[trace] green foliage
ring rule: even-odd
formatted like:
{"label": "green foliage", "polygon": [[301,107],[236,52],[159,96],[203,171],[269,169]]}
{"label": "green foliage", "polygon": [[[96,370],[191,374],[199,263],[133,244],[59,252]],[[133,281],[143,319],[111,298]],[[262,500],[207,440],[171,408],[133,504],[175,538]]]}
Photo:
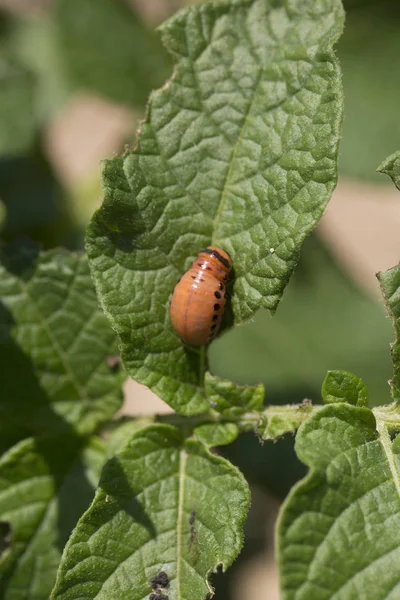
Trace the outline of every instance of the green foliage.
{"label": "green foliage", "polygon": [[205,392],[211,406],[226,417],[237,417],[248,411],[257,411],[261,409],[264,399],[264,386],[261,384],[253,387],[245,386],[239,386],[228,380],[221,379],[207,372],[205,375]]}
{"label": "green foliage", "polygon": [[132,420],[128,420],[120,422],[116,421],[114,422],[115,428],[107,437],[107,451],[108,457],[111,457],[122,450],[130,441],[133,435],[141,429],[147,427],[153,423],[153,417],[143,417]]}
{"label": "green foliage", "polygon": [[239,436],[239,427],[234,423],[210,423],[208,424],[204,424],[199,426],[194,429],[194,435],[201,443],[208,447],[212,447],[230,444]]}
{"label": "green foliage", "polygon": [[206,3],[181,12],[161,27],[164,42],[177,62],[174,79],[153,95],[146,122],[142,126],[137,149],[106,163],[103,175],[105,198],[87,232],[87,249],[100,302],[120,338],[122,359],[130,375],[148,386],[181,414],[192,415],[207,410],[203,389],[203,355],[185,346],[173,331],[168,316],[169,299],[175,284],[200,249],[211,242],[228,250],[234,261],[234,277],[225,328],[231,319],[237,324],[251,316],[262,305],[274,311],[296,262],[302,242],[321,216],[336,182],[336,161],[342,110],[342,94],[339,70],[332,48],[344,25],[340,1],[277,3],[271,8],[264,0],[245,0],[229,3]]}
{"label": "green foliage", "polygon": [[275,407],[268,407],[262,412],[258,426],[257,431],[262,440],[276,440],[280,437],[288,433],[294,434],[304,420],[315,410],[309,400],[304,400],[301,405],[290,405]]}
{"label": "green foliage", "polygon": [[152,89],[161,85],[168,74],[169,62],[160,42],[155,33],[147,29],[124,0],[56,0],[54,9],[62,57],[70,77],[77,86],[97,92],[114,100],[142,107]]}
{"label": "green foliage", "polygon": [[384,420],[375,416],[369,409],[339,403],[324,407],[301,426],[296,438],[296,451],[300,459],[311,469],[309,475],[293,489],[285,503],[278,525],[278,550],[281,572],[282,599],[287,600],[294,598],[308,598],[312,600],[362,598],[376,600],[396,597],[400,578],[397,556],[400,541],[399,484],[399,464],[397,446],[393,446]]}
{"label": "green foliage", "polygon": [[[62,550],[75,524],[92,499],[104,458],[103,443],[97,438],[92,438],[85,443],[72,436],[59,436],[39,439],[27,439],[10,449],[0,460],[0,521],[3,525],[4,537],[0,564],[0,600],[17,600],[29,597],[39,600],[47,600],[53,587]],[[1,549],[1,531],[0,527],[0,553]],[[9,542],[5,545],[4,536]]]}
{"label": "green foliage", "polygon": [[121,403],[121,376],[107,365],[107,356],[112,353],[115,342],[115,336],[98,306],[85,255],[73,254],[63,251],[52,251],[38,255],[33,248],[22,248],[14,251],[3,252],[0,270],[0,284],[2,343],[0,347],[2,370],[2,396],[0,402],[0,413],[4,422],[37,433],[68,431],[72,428],[79,433],[90,434],[117,411]]}
{"label": "green foliage", "polygon": [[393,181],[396,187],[400,190],[400,151],[394,153],[384,160],[380,165],[377,170],[378,172],[389,175]]}
{"label": "green foliage", "polygon": [[305,242],[298,265],[286,290],[282,303],[273,318],[264,310],[259,311],[254,320],[241,327],[235,328],[212,344],[210,351],[210,369],[222,377],[246,384],[262,381],[266,391],[266,401],[271,404],[297,402],[306,396],[316,403],[320,402],[321,383],[329,369],[344,369],[358,374],[367,384],[371,405],[383,404],[389,400],[387,381],[391,375],[391,364],[388,349],[393,334],[390,322],[386,317],[383,304],[361,290],[340,268],[338,264],[326,250],[317,236],[312,235]]}
{"label": "green foliage", "polygon": [[[398,265],[383,273],[378,273],[377,275],[385,301],[388,312],[392,319],[395,331],[395,342],[391,345],[394,370],[393,380],[390,382],[392,398],[398,402],[400,398],[400,343],[399,339],[400,333],[400,265]],[[379,171],[390,176],[398,189],[400,189],[400,152],[396,152],[385,159],[378,168]]]}
{"label": "green foliage", "polygon": [[127,447],[106,464],[93,504],[80,520],[66,547],[52,600],[70,600],[84,597],[89,598],[123,600],[129,595],[132,600],[141,600],[152,592],[150,580],[161,571],[167,573],[169,580],[168,597],[202,600],[211,590],[206,582],[209,575],[220,563],[225,570],[235,558],[242,546],[242,528],[249,505],[249,491],[243,476],[227,461],[209,453],[203,445],[193,440],[186,440],[178,429],[165,425],[153,425],[136,433]]}
{"label": "green foliage", "polygon": [[[298,259],[303,242],[320,218],[336,182],[342,99],[340,72],[333,48],[344,26],[341,0],[233,0],[209,2],[182,11],[159,28],[175,64],[174,76],[153,96],[135,148],[106,163],[103,178],[106,198],[90,224],[87,241],[90,266],[103,312],[99,308],[85,255],[59,251],[39,253],[29,246],[2,250],[0,273],[2,394],[0,406],[0,536],[0,600],[55,600],[148,598],[202,600],[212,592],[209,576],[221,566],[224,571],[240,553],[250,497],[247,484],[237,467],[208,450],[216,446],[237,448],[250,481],[255,471],[297,474],[292,463],[264,459],[263,466],[235,438],[250,431],[256,444],[298,432],[295,451],[311,472],[291,491],[280,517],[277,536],[284,599],[394,598],[398,590],[400,414],[397,403],[399,396],[400,266],[378,276],[395,326],[393,404],[369,410],[367,386],[343,367],[366,371],[373,405],[383,401],[384,368],[380,350],[387,337],[377,304],[362,294],[342,274],[314,236],[307,241],[306,250],[279,316],[271,319]],[[38,26],[33,21],[15,28],[4,46],[14,71],[5,72],[7,87],[0,92],[0,114],[10,112],[10,121],[0,125],[0,141],[20,110],[16,136],[4,138],[5,153],[29,152],[29,156],[8,158],[0,163],[0,195],[7,210],[2,231],[8,241],[27,229],[19,214],[30,199],[29,226],[37,237],[35,191],[47,186],[46,199],[58,216],[64,236],[70,235],[69,211],[54,201],[57,183],[44,158],[36,130],[60,107],[74,88],[85,88],[129,105],[142,106],[150,90],[161,84],[169,64],[159,42],[122,0],[55,0],[53,16]],[[222,378],[209,372],[207,349],[187,348],[172,330],[168,307],[174,285],[202,247],[211,243],[230,251],[234,266],[222,331],[243,323],[264,307],[254,322],[223,336],[212,345],[210,365]],[[359,38],[341,44],[350,101],[351,127],[364,121],[388,84],[386,75],[363,102],[354,103],[355,92],[379,66],[374,40],[373,3],[350,0],[349,32],[357,30]],[[119,350],[129,373],[155,391],[179,413],[109,421],[121,405],[124,374],[116,357]],[[318,388],[328,361],[330,369],[321,388],[325,407],[306,400],[293,405],[264,406],[265,387],[268,399],[279,390],[281,402],[304,398],[299,388]],[[353,81],[350,57],[359,42],[364,45],[371,31],[370,50]],[[371,142],[349,161],[349,173],[365,169]],[[380,166],[400,187],[398,152]],[[371,124],[378,129],[392,118],[382,112]],[[386,61],[399,42],[388,36]],[[30,48],[40,40],[42,52],[30,57]],[[94,500],[89,507],[105,457],[106,462]],[[103,427],[103,441],[91,436]],[[38,164],[45,174],[34,179]]]}
{"label": "green foliage", "polygon": [[399,339],[400,331],[400,264],[383,273],[377,275],[380,282],[381,289],[384,296],[388,312],[392,318],[396,334],[395,342],[392,346],[392,357],[394,368],[394,375],[391,384],[391,393],[394,400],[400,401],[400,343]]}
{"label": "green foliage", "polygon": [[354,405],[363,407],[368,406],[368,390],[364,382],[356,376],[346,371],[339,371],[328,371],[327,375],[322,386],[322,397],[325,403],[347,402]]}

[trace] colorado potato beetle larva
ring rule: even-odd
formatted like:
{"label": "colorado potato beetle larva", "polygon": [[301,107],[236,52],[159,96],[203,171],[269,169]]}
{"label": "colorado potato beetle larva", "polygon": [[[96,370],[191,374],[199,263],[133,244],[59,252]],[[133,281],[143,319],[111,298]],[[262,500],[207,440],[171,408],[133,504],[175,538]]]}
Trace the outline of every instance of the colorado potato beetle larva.
{"label": "colorado potato beetle larva", "polygon": [[225,307],[227,295],[226,286],[232,266],[232,262],[228,253],[217,247],[211,246],[200,252],[190,268],[182,277],[176,285],[171,300],[170,313],[173,327],[183,341],[191,346],[201,346],[210,342],[218,333]]}

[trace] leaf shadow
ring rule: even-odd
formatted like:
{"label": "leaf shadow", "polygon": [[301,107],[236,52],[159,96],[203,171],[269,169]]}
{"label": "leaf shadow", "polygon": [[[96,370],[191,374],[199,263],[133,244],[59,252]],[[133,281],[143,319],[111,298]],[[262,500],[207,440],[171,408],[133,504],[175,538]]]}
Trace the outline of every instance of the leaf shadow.
{"label": "leaf shadow", "polygon": [[60,245],[74,248],[82,246],[82,235],[72,213],[68,195],[57,179],[50,163],[44,154],[38,135],[25,155],[9,156],[1,156],[0,161],[0,197],[7,210],[0,227],[2,239],[10,243],[26,236],[47,248],[53,248]]}
{"label": "leaf shadow", "polygon": [[89,506],[94,497],[95,487],[89,480],[82,458],[82,452],[86,444],[86,440],[74,434],[71,427],[70,433],[54,436],[48,436],[35,439],[35,449],[47,464],[56,491],[53,498],[58,502],[57,521],[57,534],[53,540],[61,554],[73,529],[84,512]]}
{"label": "leaf shadow", "polygon": [[[138,494],[142,492],[142,490],[135,489],[128,480],[125,471],[117,457],[112,457],[106,464],[103,469],[99,484],[99,487],[104,490],[107,496],[109,495],[114,499],[118,506],[118,510],[121,509],[134,519],[135,522],[145,528],[148,532],[151,538],[157,538],[157,531],[154,523],[147,513],[144,507],[137,498]],[[110,508],[110,512],[116,509]]]}
{"label": "leaf shadow", "polygon": [[18,428],[23,433],[22,437],[42,435],[49,435],[57,433],[68,433],[73,431],[70,424],[61,416],[55,412],[51,404],[51,399],[41,385],[35,368],[30,357],[24,353],[13,336],[13,330],[16,325],[13,317],[7,307],[0,300],[0,356],[2,391],[0,399],[0,414],[3,422],[9,426]]}
{"label": "leaf shadow", "polygon": [[[41,372],[30,356],[24,352],[19,343],[19,335],[34,335],[27,327],[17,332],[17,323],[7,306],[0,301],[0,366],[2,388],[0,396],[0,454],[25,439],[31,439],[32,443],[26,456],[39,454],[38,463],[32,458],[33,469],[36,464],[45,463],[54,493],[48,497],[48,510],[52,502],[57,502],[58,506],[55,524],[55,530],[51,535],[51,543],[61,552],[79,518],[88,507],[94,495],[95,484],[90,481],[82,455],[87,440],[77,434],[73,426],[61,415],[56,412],[52,403],[52,398],[41,384],[40,378]],[[9,271],[26,281],[33,275],[38,249],[29,243],[8,248],[3,254],[4,264]],[[7,590],[7,583],[14,573],[17,564],[13,558],[2,580],[2,586]],[[17,552],[15,558],[21,553],[11,538],[11,551]],[[12,531],[19,524],[11,519],[9,525]],[[54,582],[50,582],[49,594]],[[19,462],[14,468],[19,469]]]}

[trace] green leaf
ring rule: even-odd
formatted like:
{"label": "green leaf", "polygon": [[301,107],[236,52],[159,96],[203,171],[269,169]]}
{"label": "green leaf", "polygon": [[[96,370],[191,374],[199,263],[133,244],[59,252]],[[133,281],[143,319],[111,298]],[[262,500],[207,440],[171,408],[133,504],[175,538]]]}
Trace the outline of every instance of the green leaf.
{"label": "green leaf", "polygon": [[400,342],[399,338],[400,334],[400,264],[385,272],[377,274],[380,285],[385,301],[388,312],[392,319],[395,330],[395,341],[391,346],[392,359],[394,372],[392,381],[390,383],[392,399],[400,401]]}
{"label": "green leaf", "polygon": [[272,4],[265,0],[239,0],[228,3],[209,2],[180,12],[161,27],[164,42],[176,60],[175,76],[160,90],[153,94],[146,122],[142,125],[137,148],[106,163],[103,175],[105,195],[102,207],[96,212],[87,233],[87,249],[100,301],[120,337],[123,361],[132,377],[148,386],[180,413],[188,415],[206,411],[203,387],[204,356],[185,346],[173,331],[169,317],[169,299],[176,283],[201,248],[212,242],[228,251],[233,258],[234,276],[226,322],[241,323],[262,306],[274,311],[295,265],[302,243],[319,219],[336,184],[337,152],[342,111],[342,95],[339,67],[332,49],[343,28],[343,11],[339,0],[295,0],[289,4],[280,0]]}
{"label": "green leaf", "polygon": [[154,425],[133,435],[130,446],[106,464],[94,502],[80,520],[65,549],[52,599],[56,600],[89,599],[106,600],[126,600],[128,593],[131,600],[141,600],[152,593],[150,580],[163,570],[171,581],[167,591],[168,598],[201,600],[212,591],[207,582],[208,576],[220,563],[225,570],[238,554],[243,542],[242,527],[249,505],[249,489],[240,472],[227,461],[213,455],[201,444],[192,440],[185,441],[180,431],[168,425]]}
{"label": "green leaf", "polygon": [[153,417],[142,417],[136,419],[127,421],[118,425],[111,433],[107,440],[107,453],[108,457],[113,457],[116,453],[121,451],[130,443],[132,436],[140,430],[147,427],[153,423]]}
{"label": "green leaf", "polygon": [[368,390],[364,382],[359,378],[353,374],[346,371],[333,370],[328,372],[322,386],[322,397],[325,403],[347,402],[356,406],[368,406]]}
{"label": "green leaf", "polygon": [[108,97],[113,100],[140,106],[144,105],[151,90],[161,84],[170,71],[170,64],[167,55],[155,33],[149,30],[123,0],[56,0],[54,13],[58,30],[60,47],[67,69],[73,82],[80,87],[92,90]]}
{"label": "green leaf", "polygon": [[397,151],[385,159],[380,165],[377,170],[378,172],[389,175],[396,187],[400,190],[400,151]]}
{"label": "green leaf", "polygon": [[[0,531],[0,548],[3,543],[3,553],[0,565],[0,600],[24,600],[28,597],[37,600],[47,600],[53,586],[63,547],[77,521],[92,499],[105,455],[102,440],[93,437],[82,449],[82,442],[73,437],[63,436],[57,438],[27,439],[8,451],[0,461],[0,520],[3,524],[3,539]],[[8,547],[4,547],[6,539],[12,540]]]}
{"label": "green leaf", "polygon": [[35,113],[35,81],[33,75],[13,54],[1,47],[0,49],[0,155],[8,156],[21,154],[28,150],[33,144],[37,121]]}
{"label": "green leaf", "polygon": [[306,399],[300,406],[292,405],[275,406],[267,407],[260,416],[260,422],[257,429],[258,434],[262,440],[276,440],[288,433],[294,434],[303,422],[314,412],[321,408],[317,406],[313,407],[311,401]]}
{"label": "green leaf", "polygon": [[205,375],[205,392],[211,406],[227,417],[237,417],[248,411],[259,411],[263,405],[265,392],[262,384],[255,386],[240,386],[230,381],[219,378],[208,372]]}
{"label": "green leaf", "polygon": [[296,450],[300,460],[310,467],[310,472],[289,494],[278,522],[278,552],[281,575],[282,600],[320,600],[360,598],[381,600],[398,597],[400,583],[399,551],[400,545],[400,515],[399,456],[392,445],[385,421],[375,418],[370,410],[345,404],[327,405],[302,425],[296,439]]}
{"label": "green leaf", "polygon": [[201,443],[208,447],[213,447],[230,444],[239,436],[239,427],[234,423],[209,423],[198,426],[194,430],[194,434]]}
{"label": "green leaf", "polygon": [[7,423],[36,432],[68,431],[72,427],[81,433],[90,433],[117,411],[122,401],[121,387],[123,373],[117,374],[107,364],[107,357],[115,344],[115,335],[98,306],[85,255],[59,250],[36,255],[36,250],[15,250],[2,255],[3,264],[0,268],[0,320],[2,332],[2,343],[0,347],[0,363],[3,368],[0,414]]}

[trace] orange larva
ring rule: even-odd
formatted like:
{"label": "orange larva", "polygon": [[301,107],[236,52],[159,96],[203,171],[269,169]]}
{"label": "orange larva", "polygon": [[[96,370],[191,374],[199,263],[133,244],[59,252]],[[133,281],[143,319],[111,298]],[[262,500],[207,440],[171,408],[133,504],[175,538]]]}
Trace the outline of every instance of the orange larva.
{"label": "orange larva", "polygon": [[223,250],[213,246],[211,246],[200,252],[189,270],[182,277],[175,287],[171,301],[170,313],[173,327],[184,342],[193,346],[201,346],[210,342],[217,334],[220,326],[226,303],[226,285],[232,265],[231,257]]}

